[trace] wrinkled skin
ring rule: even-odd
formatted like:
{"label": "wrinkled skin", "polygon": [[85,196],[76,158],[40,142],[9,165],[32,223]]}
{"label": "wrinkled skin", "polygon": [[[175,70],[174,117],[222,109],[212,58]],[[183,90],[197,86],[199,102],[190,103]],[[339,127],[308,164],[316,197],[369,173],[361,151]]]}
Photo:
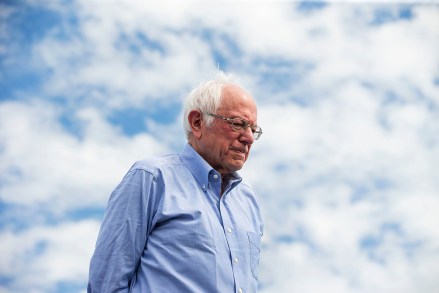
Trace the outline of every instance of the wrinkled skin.
{"label": "wrinkled skin", "polygon": [[[192,130],[189,142],[196,151],[216,170],[223,176],[241,169],[248,157],[252,144],[254,141],[251,129],[249,128],[244,131],[239,131],[233,130],[229,124],[223,120],[215,118],[210,126],[207,126],[201,112],[194,110],[189,113],[188,117]],[[241,118],[247,121],[252,125],[257,123],[257,109],[253,97],[238,86],[230,84],[223,87],[221,105],[215,114],[226,117]]]}

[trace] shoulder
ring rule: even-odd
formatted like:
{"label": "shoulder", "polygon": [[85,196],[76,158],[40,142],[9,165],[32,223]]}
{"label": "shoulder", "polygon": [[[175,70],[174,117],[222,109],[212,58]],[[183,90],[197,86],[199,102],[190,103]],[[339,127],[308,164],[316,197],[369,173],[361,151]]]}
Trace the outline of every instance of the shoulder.
{"label": "shoulder", "polygon": [[252,192],[256,192],[255,191],[252,185],[243,179],[240,183],[241,188],[247,189]]}
{"label": "shoulder", "polygon": [[159,176],[164,170],[169,169],[173,169],[177,166],[182,165],[182,163],[178,154],[170,154],[168,155],[160,156],[139,160],[134,163],[128,172],[143,171],[152,175],[155,177]]}
{"label": "shoulder", "polygon": [[258,210],[260,205],[260,200],[257,192],[256,191],[251,184],[243,180],[238,184],[237,188],[238,187],[236,191],[239,192],[239,196],[238,197],[236,197],[241,199],[241,203],[240,204],[249,206],[252,210],[254,208]]}
{"label": "shoulder", "polygon": [[246,195],[250,197],[256,199],[254,200],[258,200],[258,196],[256,191],[251,184],[244,180],[242,180],[239,185],[238,185],[241,192]]}
{"label": "shoulder", "polygon": [[234,194],[233,198],[238,201],[240,205],[246,206],[254,208],[258,208],[259,206],[259,199],[258,195],[256,191],[251,184],[246,181],[242,180],[241,181],[232,191]]}

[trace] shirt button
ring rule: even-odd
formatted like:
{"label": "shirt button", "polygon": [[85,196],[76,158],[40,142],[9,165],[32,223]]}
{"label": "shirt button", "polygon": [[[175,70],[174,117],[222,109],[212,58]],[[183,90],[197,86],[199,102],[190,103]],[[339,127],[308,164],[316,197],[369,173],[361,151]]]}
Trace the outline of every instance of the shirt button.
{"label": "shirt button", "polygon": [[213,177],[214,179],[218,179],[218,175],[216,174],[214,174]]}
{"label": "shirt button", "polygon": [[238,263],[239,261],[237,257],[235,257],[234,260],[235,263]]}
{"label": "shirt button", "polygon": [[232,232],[232,229],[231,228],[227,228],[227,232],[230,233]]}
{"label": "shirt button", "polygon": [[238,291],[238,293],[243,293],[243,292],[242,288],[239,288]]}

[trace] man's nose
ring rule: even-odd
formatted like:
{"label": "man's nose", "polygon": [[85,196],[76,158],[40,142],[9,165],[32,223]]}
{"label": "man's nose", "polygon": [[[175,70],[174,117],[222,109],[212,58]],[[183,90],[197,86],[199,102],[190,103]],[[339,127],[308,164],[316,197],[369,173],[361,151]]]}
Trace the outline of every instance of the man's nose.
{"label": "man's nose", "polygon": [[254,141],[254,136],[251,127],[247,127],[247,129],[240,135],[239,140],[241,142],[247,145],[247,144],[251,145]]}

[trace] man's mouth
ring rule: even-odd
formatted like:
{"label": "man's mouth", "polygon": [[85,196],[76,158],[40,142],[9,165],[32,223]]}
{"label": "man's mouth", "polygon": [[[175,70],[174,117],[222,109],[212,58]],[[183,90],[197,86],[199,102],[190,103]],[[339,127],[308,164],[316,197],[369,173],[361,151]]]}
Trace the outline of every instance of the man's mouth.
{"label": "man's mouth", "polygon": [[230,148],[232,151],[239,153],[246,154],[247,151],[244,149]]}

